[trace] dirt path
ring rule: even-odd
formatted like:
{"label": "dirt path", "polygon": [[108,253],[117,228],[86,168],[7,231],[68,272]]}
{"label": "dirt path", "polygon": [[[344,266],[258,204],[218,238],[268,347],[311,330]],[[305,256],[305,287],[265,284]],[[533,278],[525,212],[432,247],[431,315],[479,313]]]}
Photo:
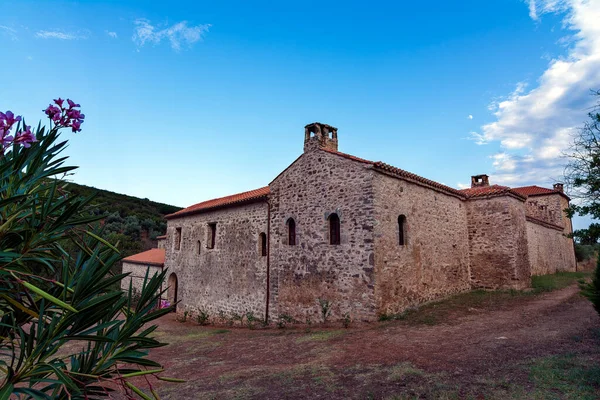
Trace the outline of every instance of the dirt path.
{"label": "dirt path", "polygon": [[159,336],[172,344],[152,352],[152,357],[165,364],[169,375],[189,380],[181,385],[161,385],[160,390],[164,398],[366,398],[382,398],[393,395],[429,398],[422,385],[432,385],[431,380],[441,380],[455,386],[456,393],[478,393],[477,385],[491,376],[505,376],[513,384],[527,385],[527,373],[518,373],[519,366],[531,359],[557,354],[579,353],[600,361],[596,333],[600,325],[600,320],[588,301],[579,297],[577,286],[535,296],[522,296],[508,302],[498,309],[469,309],[468,313],[448,318],[446,323],[434,325],[413,325],[405,321],[380,322],[348,328],[321,329],[315,326],[309,333],[304,328],[255,330],[236,328],[227,330],[176,322],[171,314],[160,321]]}

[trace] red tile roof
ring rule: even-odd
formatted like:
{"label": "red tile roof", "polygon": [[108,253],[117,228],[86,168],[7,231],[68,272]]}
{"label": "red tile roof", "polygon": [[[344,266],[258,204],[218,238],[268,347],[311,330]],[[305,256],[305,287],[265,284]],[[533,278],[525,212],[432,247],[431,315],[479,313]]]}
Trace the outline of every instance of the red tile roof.
{"label": "red tile roof", "polygon": [[351,160],[373,165],[374,169],[411,181],[426,185],[426,186],[445,191],[460,197],[464,199],[465,195],[461,191],[428,179],[382,162],[381,161],[375,162],[367,160],[347,154],[324,148],[322,150]]}
{"label": "red tile roof", "polygon": [[[552,189],[548,189],[537,186],[530,186],[511,189],[510,187],[498,185],[485,186],[458,190],[399,168],[390,165],[380,161],[376,162],[364,159],[348,154],[324,148],[320,150],[354,161],[372,165],[374,169],[410,181],[435,189],[440,190],[464,199],[508,194],[523,200],[528,196],[545,194],[558,193],[568,198],[564,193]],[[270,193],[269,186],[262,188],[206,201],[191,206],[172,214],[166,216],[167,220],[214,209],[258,200],[266,198]]]}
{"label": "red tile roof", "polygon": [[174,213],[164,216],[168,219],[176,218],[209,210],[239,204],[250,202],[266,198],[270,192],[269,186],[257,189],[232,195],[206,201],[196,204]]}
{"label": "red tile roof", "polygon": [[529,186],[520,187],[512,189],[526,196],[535,196],[553,194],[559,194],[566,198],[569,200],[571,199],[568,196],[562,192],[558,190],[540,187],[541,186],[533,185]]}
{"label": "red tile roof", "polygon": [[458,190],[434,181],[409,172],[404,170],[387,164],[382,162],[374,162],[374,168],[383,171],[387,172],[407,180],[417,182],[433,188],[442,190],[458,196],[464,198],[465,194]]}
{"label": "red tile roof", "polygon": [[461,192],[465,193],[469,198],[473,198],[490,196],[506,194],[511,194],[519,198],[524,199],[526,198],[526,196],[506,186],[496,185],[492,185],[488,186],[485,186],[462,189]]}
{"label": "red tile roof", "polygon": [[165,249],[152,248],[153,249],[124,258],[122,261],[131,263],[149,265],[154,265],[163,266],[165,259]]}

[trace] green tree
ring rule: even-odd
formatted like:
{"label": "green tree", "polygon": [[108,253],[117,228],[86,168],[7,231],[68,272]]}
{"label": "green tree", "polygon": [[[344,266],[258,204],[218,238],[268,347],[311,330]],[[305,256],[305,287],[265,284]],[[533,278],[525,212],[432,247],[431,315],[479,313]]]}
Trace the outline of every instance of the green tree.
{"label": "green tree", "polygon": [[597,244],[600,237],[600,224],[596,223],[591,223],[588,228],[584,229],[580,229],[573,232],[573,237],[577,243],[584,245],[592,245]]}
{"label": "green tree", "polygon": [[[567,156],[569,160],[565,172],[565,182],[567,183],[571,197],[576,200],[570,207],[569,212],[571,216],[576,213],[580,215],[590,215],[596,219],[600,219],[600,99],[588,114],[589,120],[585,122],[583,127],[579,129]],[[593,93],[600,98],[600,90]]]}
{"label": "green tree", "polygon": [[[120,390],[130,397],[149,398],[130,381],[133,377],[142,375],[160,378],[161,366],[147,356],[149,349],[165,345],[151,337],[157,326],[148,324],[171,310],[157,308],[165,273],[146,278],[139,300],[135,306],[131,304],[132,291],[122,293],[117,284],[127,275],[110,273],[111,266],[121,258],[117,249],[103,238],[96,222],[104,216],[94,214],[93,196],[83,198],[70,195],[65,182],[61,179],[77,167],[64,165],[67,157],[62,154],[68,142],[59,140],[59,130],[65,127],[79,132],[83,117],[75,103],[59,99],[45,111],[51,120],[49,130],[39,125],[35,133],[10,112],[0,114],[0,255],[0,400],[8,399],[11,395],[39,399],[79,399],[106,398],[111,391]],[[78,249],[75,257],[65,250],[65,243],[70,243]]]}
{"label": "green tree", "polygon": [[[576,200],[568,210],[570,217],[576,213],[580,215],[589,215],[596,219],[600,219],[600,102],[599,100],[588,114],[589,119],[579,131],[574,140],[569,157],[569,162],[565,171],[565,180],[570,188],[570,194]],[[592,282],[582,284],[582,293],[592,301],[596,310],[600,315],[600,257],[599,257]],[[598,224],[591,224],[588,229],[574,232],[574,237],[592,244],[597,243],[600,231]],[[600,90],[592,93],[600,98]]]}

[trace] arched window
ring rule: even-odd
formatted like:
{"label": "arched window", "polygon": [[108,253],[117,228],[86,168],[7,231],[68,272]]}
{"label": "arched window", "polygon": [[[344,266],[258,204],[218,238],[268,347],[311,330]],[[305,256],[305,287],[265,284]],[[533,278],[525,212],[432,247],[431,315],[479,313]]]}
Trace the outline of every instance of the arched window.
{"label": "arched window", "polygon": [[259,237],[260,253],[261,256],[266,256],[267,254],[267,241],[266,234],[264,233],[260,233]]}
{"label": "arched window", "polygon": [[289,218],[287,222],[288,232],[288,245],[296,245],[296,226],[295,221],[293,218]]}
{"label": "arched window", "polygon": [[398,218],[398,231],[399,245],[404,247],[407,243],[406,230],[406,216],[401,214]]}
{"label": "arched window", "polygon": [[336,213],[332,213],[328,218],[329,222],[329,234],[330,244],[335,245],[339,245],[340,243],[340,220],[337,214]]}

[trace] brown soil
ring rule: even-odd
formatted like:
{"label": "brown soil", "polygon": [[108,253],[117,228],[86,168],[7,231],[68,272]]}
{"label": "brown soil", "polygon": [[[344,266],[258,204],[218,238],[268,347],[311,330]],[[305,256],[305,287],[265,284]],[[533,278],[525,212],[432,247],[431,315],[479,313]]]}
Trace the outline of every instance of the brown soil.
{"label": "brown soil", "polygon": [[254,398],[269,399],[302,398],[387,398],[391,396],[425,398],[439,398],[441,393],[453,393],[459,397],[487,398],[491,387],[518,385],[525,388],[531,385],[525,365],[532,359],[560,354],[577,354],[598,364],[600,360],[599,333],[600,319],[588,301],[580,297],[576,285],[539,295],[519,295],[491,305],[483,304],[445,315],[444,321],[435,325],[415,324],[409,320],[353,325],[348,329],[312,327],[309,333],[304,326],[282,329],[258,329],[202,327],[192,322],[182,323],[175,321],[175,315],[164,316],[159,322],[158,337],[172,344],[152,351],[150,357],[164,364],[168,376],[185,379],[183,384],[160,383],[157,388],[162,398],[180,399],[215,398]]}

